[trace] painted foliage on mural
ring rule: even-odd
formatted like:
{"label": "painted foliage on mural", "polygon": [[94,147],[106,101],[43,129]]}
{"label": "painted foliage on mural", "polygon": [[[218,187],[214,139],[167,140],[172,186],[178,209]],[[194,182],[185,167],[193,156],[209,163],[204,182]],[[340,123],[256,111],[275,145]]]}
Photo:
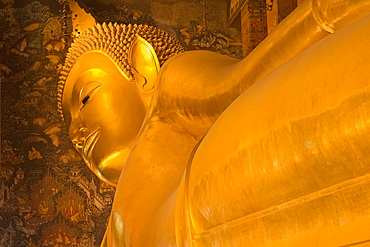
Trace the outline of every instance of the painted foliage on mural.
{"label": "painted foliage on mural", "polygon": [[0,43],[1,97],[1,167],[0,190],[0,246],[98,246],[103,236],[115,189],[99,181],[82,162],[81,158],[71,146],[65,129],[56,109],[55,95],[58,78],[58,72],[61,68],[70,40],[71,27],[70,18],[63,18],[63,7],[56,1],[48,1],[47,5],[37,1],[22,1],[2,0],[0,4],[0,29],[2,39]]}
{"label": "painted foliage on mural", "polygon": [[206,26],[201,24],[197,21],[190,21],[190,28],[184,28],[180,29],[181,39],[181,44],[189,50],[208,50],[220,53],[221,54],[236,58],[242,58],[242,43],[239,42],[225,35],[220,31],[215,30],[210,32],[206,27]]}
{"label": "painted foliage on mural", "polygon": [[76,1],[82,9],[94,17],[99,24],[105,22],[107,23],[112,22],[116,22],[124,24],[145,24],[155,26],[155,22],[151,16],[142,12],[142,11],[135,9],[131,9],[126,6],[122,5],[122,6],[117,5],[117,6],[110,4],[111,5],[106,4],[104,0],[97,0],[93,1],[89,0],[76,0]]}
{"label": "painted foliage on mural", "polygon": [[208,26],[208,23],[212,21],[214,17],[211,11],[211,2],[209,1],[203,0],[199,2],[199,7],[202,11],[202,15],[198,16],[198,20],[190,20],[188,26],[180,28],[179,32],[180,34],[180,40],[183,46],[190,50],[208,50],[232,57],[242,59],[242,43],[230,37],[220,30],[216,30],[214,27],[211,31]]}

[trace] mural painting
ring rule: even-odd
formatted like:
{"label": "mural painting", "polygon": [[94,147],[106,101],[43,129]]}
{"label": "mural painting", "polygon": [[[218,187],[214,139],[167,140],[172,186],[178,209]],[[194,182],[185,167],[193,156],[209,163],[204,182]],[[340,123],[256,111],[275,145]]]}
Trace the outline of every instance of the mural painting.
{"label": "mural painting", "polygon": [[71,19],[64,6],[55,1],[50,1],[46,4],[36,1],[7,1],[1,1],[0,22],[2,39],[0,44],[1,68],[1,167],[0,190],[0,246],[98,246],[102,238],[114,193],[114,188],[99,181],[82,162],[80,157],[72,147],[56,109],[55,96],[58,74],[71,39]]}
{"label": "mural painting", "polygon": [[242,43],[226,35],[224,31],[215,29],[210,30],[207,24],[213,20],[214,16],[210,7],[211,5],[209,1],[199,1],[199,7],[202,13],[197,20],[191,20],[187,23],[185,27],[180,28],[179,32],[180,40],[183,46],[190,50],[208,50],[232,57],[242,59]]}

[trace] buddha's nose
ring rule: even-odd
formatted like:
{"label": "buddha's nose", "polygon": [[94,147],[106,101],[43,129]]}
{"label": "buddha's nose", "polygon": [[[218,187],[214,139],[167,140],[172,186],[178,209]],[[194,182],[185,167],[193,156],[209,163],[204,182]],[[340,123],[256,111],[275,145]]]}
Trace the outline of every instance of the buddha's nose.
{"label": "buddha's nose", "polygon": [[84,142],[87,134],[87,130],[88,130],[85,126],[82,121],[78,120],[72,122],[69,131],[69,136],[74,146],[77,150],[81,150],[83,147]]}

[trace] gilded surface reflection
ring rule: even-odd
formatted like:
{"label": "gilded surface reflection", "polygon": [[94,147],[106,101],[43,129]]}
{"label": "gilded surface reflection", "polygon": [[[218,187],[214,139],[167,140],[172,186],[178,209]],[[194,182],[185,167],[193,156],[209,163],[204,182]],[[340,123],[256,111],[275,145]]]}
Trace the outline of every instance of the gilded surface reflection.
{"label": "gilded surface reflection", "polygon": [[117,190],[110,220],[102,246],[353,246],[370,240],[370,158],[368,154],[370,114],[369,57],[370,5],[368,1],[354,1],[314,0],[305,2],[287,18],[247,57],[241,61],[210,52],[200,51],[184,52],[177,42],[166,34],[151,27],[143,26],[99,25],[84,33],[76,40],[64,67],[60,85],[60,106],[73,143],[85,161],[98,176],[117,186]]}

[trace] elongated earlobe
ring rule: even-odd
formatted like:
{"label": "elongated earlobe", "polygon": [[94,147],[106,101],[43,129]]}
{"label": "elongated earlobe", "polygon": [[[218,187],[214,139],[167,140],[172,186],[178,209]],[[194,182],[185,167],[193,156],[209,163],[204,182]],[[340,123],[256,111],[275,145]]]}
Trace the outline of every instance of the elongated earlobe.
{"label": "elongated earlobe", "polygon": [[139,88],[143,94],[150,94],[153,92],[155,85],[155,81],[157,76],[159,72],[160,67],[158,59],[156,54],[152,46],[145,40],[138,35],[137,34],[130,47],[128,59],[133,68],[133,73],[135,77],[136,82]]}

